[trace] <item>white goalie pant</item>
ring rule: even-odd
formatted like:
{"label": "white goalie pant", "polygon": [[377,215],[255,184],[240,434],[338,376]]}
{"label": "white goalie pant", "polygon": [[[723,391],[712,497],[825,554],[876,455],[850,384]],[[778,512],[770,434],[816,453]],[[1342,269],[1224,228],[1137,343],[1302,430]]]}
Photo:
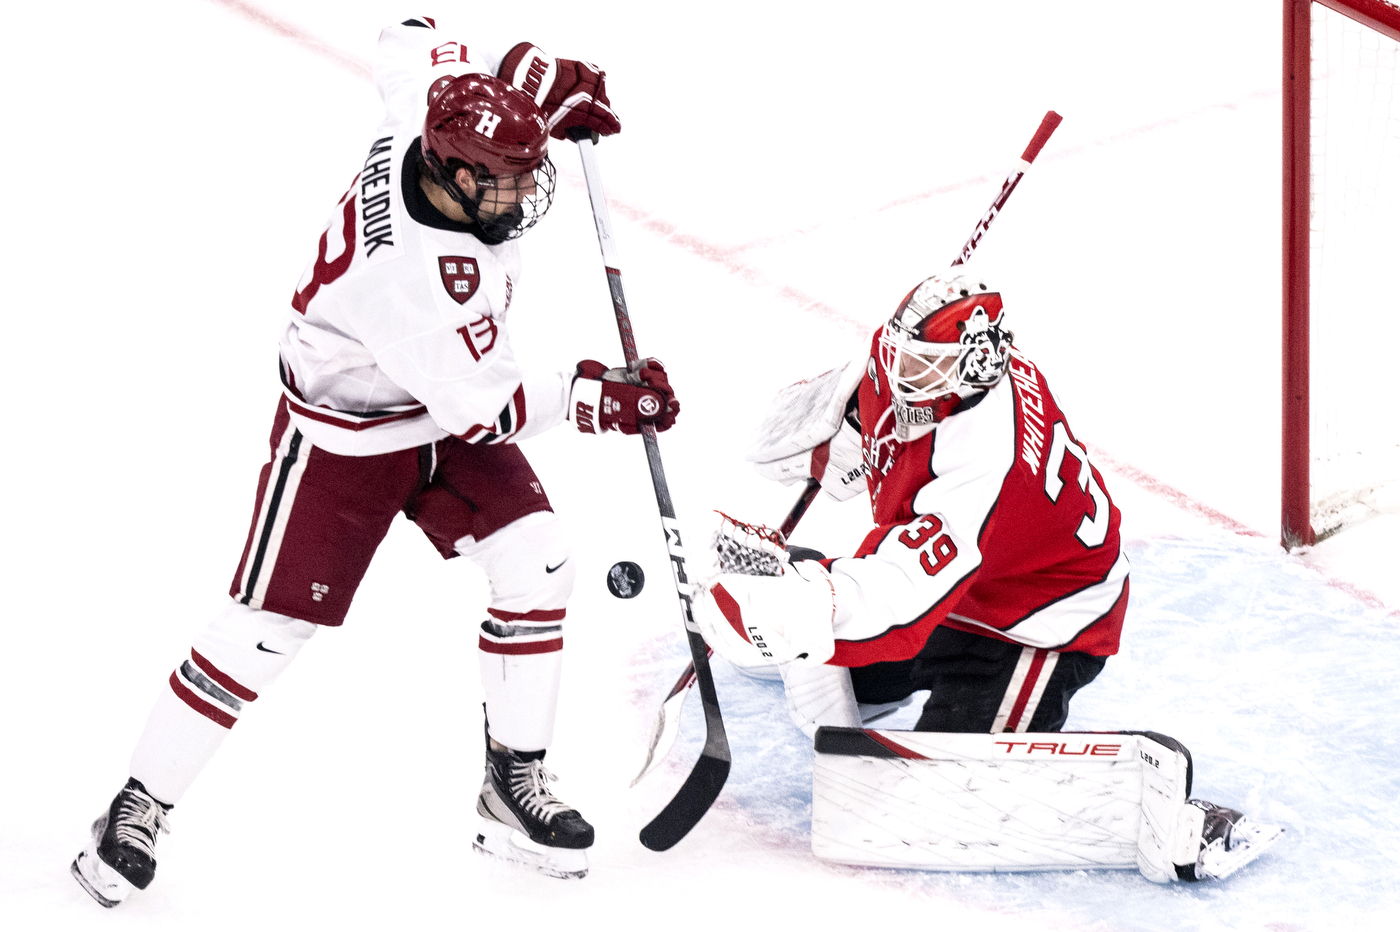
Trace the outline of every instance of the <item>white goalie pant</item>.
{"label": "white goalie pant", "polygon": [[957,734],[824,728],[817,736],[813,787],[812,848],[817,858],[851,865],[957,871],[1015,871],[1137,867],[1148,880],[1160,883],[1178,880],[1177,865],[1195,865],[1201,845],[1204,811],[1188,804],[1190,755],[1176,742],[1162,735],[1117,733]]}
{"label": "white goalie pant", "polygon": [[799,661],[783,664],[778,667],[784,685],[785,703],[791,722],[810,738],[814,738],[818,727],[825,726],[860,728],[863,723],[855,696],[849,669],[825,664],[805,664]]}

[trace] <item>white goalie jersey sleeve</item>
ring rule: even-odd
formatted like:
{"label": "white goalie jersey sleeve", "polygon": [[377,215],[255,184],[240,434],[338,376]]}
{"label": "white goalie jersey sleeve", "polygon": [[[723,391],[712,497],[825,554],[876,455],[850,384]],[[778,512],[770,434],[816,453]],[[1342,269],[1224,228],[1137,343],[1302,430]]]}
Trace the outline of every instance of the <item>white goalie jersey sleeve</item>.
{"label": "white goalie jersey sleeve", "polygon": [[385,120],[375,132],[363,166],[336,207],[295,290],[280,349],[282,377],[290,414],[300,430],[317,446],[342,455],[370,455],[427,444],[453,433],[471,442],[515,442],[563,422],[572,372],[524,373],[515,356],[506,323],[521,264],[515,241],[487,246],[468,233],[431,227],[414,219],[405,203],[404,168],[422,128],[428,87],[442,76],[488,71],[485,55],[475,62],[466,44],[429,26],[395,25],[381,33],[374,77],[385,104]]}
{"label": "white goalie jersey sleeve", "polygon": [[978,538],[999,502],[1002,485],[1014,459],[1014,424],[1010,386],[1004,383],[992,389],[977,407],[940,426],[941,436],[933,454],[932,469],[936,476],[915,493],[913,518],[877,528],[867,536],[853,558],[834,559],[829,569],[837,594],[836,634],[838,641],[837,664],[858,666],[875,649],[913,655],[922,644],[930,628],[949,610],[983,563]]}

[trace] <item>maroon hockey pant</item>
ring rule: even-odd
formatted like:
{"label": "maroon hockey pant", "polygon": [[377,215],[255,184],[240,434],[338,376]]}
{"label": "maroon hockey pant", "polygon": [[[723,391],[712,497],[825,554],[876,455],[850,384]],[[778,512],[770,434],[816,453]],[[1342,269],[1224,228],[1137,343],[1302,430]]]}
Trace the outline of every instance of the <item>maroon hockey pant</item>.
{"label": "maroon hockey pant", "polygon": [[469,444],[453,436],[418,448],[368,456],[340,456],[314,446],[294,427],[283,400],[278,407],[270,440],[272,458],[261,469],[252,525],[229,594],[242,604],[323,625],[340,626],[373,555],[397,513],[403,512],[421,528],[445,559],[455,556],[454,544],[466,536],[479,541],[529,513],[552,510],[536,474],[516,445]]}

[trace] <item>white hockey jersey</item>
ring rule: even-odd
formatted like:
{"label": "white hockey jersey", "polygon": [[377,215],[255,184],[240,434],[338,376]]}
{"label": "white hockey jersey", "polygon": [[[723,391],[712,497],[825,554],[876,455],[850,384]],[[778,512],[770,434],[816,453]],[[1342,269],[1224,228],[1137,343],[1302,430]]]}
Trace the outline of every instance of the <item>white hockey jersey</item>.
{"label": "white hockey jersey", "polygon": [[541,432],[564,421],[572,373],[523,373],[517,364],[505,325],[513,290],[520,277],[520,254],[514,240],[489,247],[457,224],[424,207],[427,199],[418,188],[419,146],[429,84],[445,75],[492,72],[499,62],[426,25],[392,25],[380,35],[374,80],[387,109],[362,168],[338,204],[293,297],[290,318],[280,344],[282,379],[292,420],[313,444],[340,455],[370,455],[415,447],[454,434],[470,442],[512,442]]}

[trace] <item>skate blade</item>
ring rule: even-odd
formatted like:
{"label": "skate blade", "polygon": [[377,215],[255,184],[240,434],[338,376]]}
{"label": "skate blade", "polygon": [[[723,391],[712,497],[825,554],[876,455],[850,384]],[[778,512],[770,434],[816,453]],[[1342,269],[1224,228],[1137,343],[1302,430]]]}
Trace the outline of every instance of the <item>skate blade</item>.
{"label": "skate blade", "polygon": [[1258,858],[1284,834],[1283,827],[1256,823],[1243,818],[1231,831],[1233,847],[1227,850],[1224,845],[1225,839],[1218,839],[1206,847],[1199,856],[1197,870],[1199,876],[1207,879],[1222,880]]}
{"label": "skate blade", "polygon": [[100,860],[96,854],[95,843],[78,854],[70,866],[70,872],[84,890],[105,908],[113,908],[123,901],[136,887]]}
{"label": "skate blade", "polygon": [[490,819],[483,819],[473,839],[472,847],[484,855],[519,866],[525,867],[546,875],[562,879],[578,879],[587,875],[589,867],[586,850],[553,848],[536,843],[517,830]]}

